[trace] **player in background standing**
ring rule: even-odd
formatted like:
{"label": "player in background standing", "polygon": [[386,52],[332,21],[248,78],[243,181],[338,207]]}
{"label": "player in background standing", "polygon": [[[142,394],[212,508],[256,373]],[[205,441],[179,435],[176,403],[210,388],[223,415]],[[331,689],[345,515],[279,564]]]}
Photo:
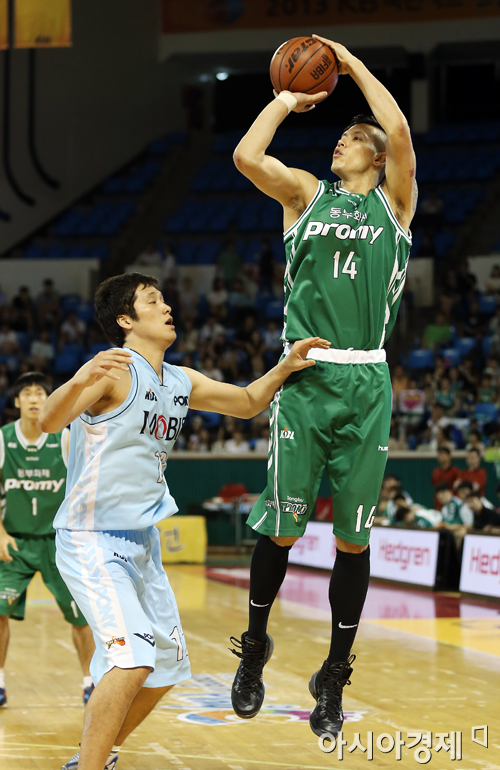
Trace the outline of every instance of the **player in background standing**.
{"label": "player in background standing", "polygon": [[84,676],[83,687],[83,700],[87,702],[93,688],[89,672],[89,665],[94,649],[92,633],[61,577],[55,563],[55,531],[51,523],[65,495],[68,431],[43,433],[38,423],[39,414],[50,392],[50,386],[44,374],[36,372],[27,372],[15,382],[15,405],[20,411],[20,419],[0,428],[0,475],[5,492],[3,501],[3,521],[0,525],[0,707],[7,704],[4,669],[9,639],[9,617],[18,620],[24,619],[27,588],[36,571],[40,571],[45,584],[53,594],[66,619],[72,626],[72,635]]}
{"label": "player in background standing", "polygon": [[132,272],[105,280],[96,291],[96,317],[109,340],[119,348],[101,352],[48,398],[40,418],[43,429],[57,431],[72,421],[66,497],[55,519],[58,567],[93,630],[97,648],[90,667],[96,687],[86,709],[80,752],[63,765],[65,770],[108,770],[115,765],[122,742],[147,716],[162,696],[174,685],[190,677],[190,667],[175,598],[162,565],[159,533],[154,524],[178,511],[164,476],[168,456],[183,426],[189,408],[217,412],[249,420],[268,406],[276,391],[290,374],[315,363],[304,359],[312,347],[328,348],[329,343],[316,337],[297,342],[288,356],[270,371],[244,389],[215,381],[191,369],[164,364],[164,352],[176,339],[170,308],[164,301],[155,278]]}
{"label": "player in background standing", "polygon": [[295,339],[318,334],[332,342],[330,351],[310,351],[318,366],[292,376],[274,397],[270,417],[271,436],[267,486],[247,521],[261,535],[253,553],[250,582],[249,625],[233,652],[241,659],[232,689],[233,709],[242,718],[253,718],[258,712],[265,696],[261,670],[271,656],[274,644],[267,631],[268,616],[286,573],[289,549],[303,533],[313,509],[323,470],[327,470],[332,491],[334,531],[338,548],[329,589],[332,618],[331,646],[323,666],[310,679],[309,690],[317,702],[309,721],[315,734],[338,733],[343,723],[342,690],[349,683],[354,657],[351,653],[369,582],[369,540],[387,457],[391,412],[391,383],[383,347],[394,325],[405,281],[411,239],[409,228],[416,205],[415,158],[408,124],[392,95],[343,45],[315,36],[335,52],[341,74],[351,76],[364,95],[374,116],[356,116],[342,133],[333,153],[331,169],[341,180],[335,183],[320,180],[304,170],[289,168],[266,152],[274,134],[291,110],[305,113],[327,96],[325,92],[316,95],[282,92],[262,111],[234,151],[235,166],[262,191],[282,204],[284,212],[284,240],[286,255],[283,340],[286,352]]}

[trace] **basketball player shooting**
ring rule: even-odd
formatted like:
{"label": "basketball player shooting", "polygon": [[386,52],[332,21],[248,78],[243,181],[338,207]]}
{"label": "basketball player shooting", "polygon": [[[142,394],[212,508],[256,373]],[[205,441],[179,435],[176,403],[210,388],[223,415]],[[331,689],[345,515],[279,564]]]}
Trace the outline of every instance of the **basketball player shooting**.
{"label": "basketball player shooting", "polygon": [[44,431],[56,432],[71,422],[67,486],[65,498],[55,518],[58,569],[91,628],[97,645],[90,669],[95,688],[87,704],[80,750],[63,766],[63,770],[113,770],[122,744],[172,686],[190,677],[190,666],[175,598],[162,565],[159,533],[154,524],[178,511],[164,476],[168,456],[183,426],[189,407],[249,419],[265,409],[284,380],[295,371],[315,366],[315,360],[305,358],[312,347],[329,348],[329,342],[316,338],[299,341],[278,365],[245,388],[214,381],[191,369],[164,364],[164,352],[177,338],[170,308],[158,290],[158,281],[151,276],[131,273],[106,279],[98,288],[95,301],[96,317],[109,340],[116,347],[98,354],[46,400],[39,418]]}
{"label": "basketball player shooting", "polygon": [[275,133],[290,112],[307,112],[328,96],[325,92],[312,95],[283,91],[261,112],[234,152],[235,165],[259,189],[282,204],[286,258],[283,338],[285,354],[296,340],[318,334],[332,342],[330,349],[309,351],[317,366],[293,374],[276,393],[271,408],[267,486],[247,520],[260,535],[253,554],[250,579],[249,626],[240,639],[231,638],[240,661],[232,689],[232,705],[238,717],[253,718],[264,702],[263,668],[273,653],[273,640],[266,630],[270,611],[285,576],[290,548],[303,534],[314,506],[323,471],[327,471],[333,499],[333,525],[337,549],[329,590],[332,618],[331,648],[321,668],[312,675],[308,688],[317,703],[309,718],[314,734],[337,734],[343,725],[342,692],[351,675],[354,658],[351,652],[369,584],[369,538],[386,463],[391,413],[391,386],[384,345],[394,325],[403,291],[411,242],[409,227],[416,206],[415,159],[408,123],[391,94],[346,47],[315,35],[316,39],[334,50],[341,75],[350,75],[364,94],[374,116],[357,115],[347,126],[334,149],[331,167],[339,182],[320,181],[305,170],[290,168],[266,153]]}

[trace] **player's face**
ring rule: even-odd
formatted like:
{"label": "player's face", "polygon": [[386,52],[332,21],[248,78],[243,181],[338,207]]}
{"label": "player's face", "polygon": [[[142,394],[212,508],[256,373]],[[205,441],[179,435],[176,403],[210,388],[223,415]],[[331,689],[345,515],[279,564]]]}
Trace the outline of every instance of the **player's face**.
{"label": "player's face", "polygon": [[152,286],[144,287],[142,286],[137,289],[134,304],[134,308],[139,320],[132,320],[133,331],[141,337],[160,341],[165,344],[165,348],[172,344],[176,337],[175,327],[173,323],[170,306],[164,300],[160,291]]}
{"label": "player's face", "polygon": [[15,401],[15,406],[20,409],[21,419],[25,419],[27,418],[37,420],[43,405],[47,399],[47,394],[44,388],[39,385],[33,384],[22,389]]}
{"label": "player's face", "polygon": [[376,150],[372,131],[372,127],[364,124],[359,124],[344,132],[338,142],[333,155],[331,169],[336,174],[342,179],[353,174],[358,174],[363,173],[371,168],[375,157],[379,154]]}

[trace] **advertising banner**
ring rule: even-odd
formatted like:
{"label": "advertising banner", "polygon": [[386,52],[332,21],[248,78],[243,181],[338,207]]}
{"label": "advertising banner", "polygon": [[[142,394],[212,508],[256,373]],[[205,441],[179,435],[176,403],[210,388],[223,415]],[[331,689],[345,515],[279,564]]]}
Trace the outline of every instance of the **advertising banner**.
{"label": "advertising banner", "polygon": [[[418,585],[433,587],[435,583],[439,541],[439,533],[422,531],[374,527],[371,533],[370,543],[371,547],[371,576]],[[335,541],[330,523],[310,522],[304,536],[296,542],[290,552],[289,563],[328,569],[332,569],[335,557]]]}
{"label": "advertising banner", "polygon": [[71,46],[71,0],[15,0],[15,40],[14,44],[16,48],[38,48],[67,47]]}
{"label": "advertising banner", "polygon": [[477,535],[466,535],[464,541],[460,583],[460,590],[465,592],[496,597],[500,597],[500,537]]}
{"label": "advertising banner", "polygon": [[189,3],[181,3],[176,0],[163,0],[163,34],[213,31],[228,29],[254,29],[304,27],[304,35],[316,31],[320,34],[322,26],[331,25],[433,21],[500,16],[500,8],[496,0],[193,0]]}
{"label": "advertising banner", "polygon": [[0,0],[0,50],[8,48],[8,0]]}
{"label": "advertising banner", "polygon": [[162,560],[166,564],[181,563],[196,563],[203,564],[206,560],[207,542],[206,521],[204,516],[174,515],[158,523],[157,527],[160,532]]}

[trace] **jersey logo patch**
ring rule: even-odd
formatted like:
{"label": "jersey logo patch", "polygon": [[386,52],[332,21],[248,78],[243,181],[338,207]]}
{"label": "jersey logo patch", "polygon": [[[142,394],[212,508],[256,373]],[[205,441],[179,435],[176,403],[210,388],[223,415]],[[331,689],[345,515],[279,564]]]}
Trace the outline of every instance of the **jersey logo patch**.
{"label": "jersey logo patch", "polygon": [[148,633],[141,634],[137,633],[134,633],[135,636],[142,639],[152,646],[153,647],[155,647],[155,641],[154,636]]}
{"label": "jersey logo patch", "polygon": [[48,448],[58,448],[58,443],[47,443],[45,446]]}
{"label": "jersey logo patch", "polygon": [[145,399],[149,401],[152,401],[157,402],[157,397],[155,393],[150,389],[145,393]]}
{"label": "jersey logo patch", "polygon": [[8,442],[7,447],[13,449],[17,449],[17,444],[14,442]]}
{"label": "jersey logo patch", "polygon": [[125,638],[121,637],[120,638],[116,637],[112,637],[112,639],[106,642],[107,647],[108,651],[112,645],[116,644],[120,646],[124,646],[126,643]]}
{"label": "jersey logo patch", "polygon": [[284,428],[286,429],[281,430],[280,437],[281,438],[294,440],[294,431],[290,431],[288,428]]}
{"label": "jersey logo patch", "polygon": [[378,451],[388,451],[388,446],[383,446],[379,445],[378,447]]}

